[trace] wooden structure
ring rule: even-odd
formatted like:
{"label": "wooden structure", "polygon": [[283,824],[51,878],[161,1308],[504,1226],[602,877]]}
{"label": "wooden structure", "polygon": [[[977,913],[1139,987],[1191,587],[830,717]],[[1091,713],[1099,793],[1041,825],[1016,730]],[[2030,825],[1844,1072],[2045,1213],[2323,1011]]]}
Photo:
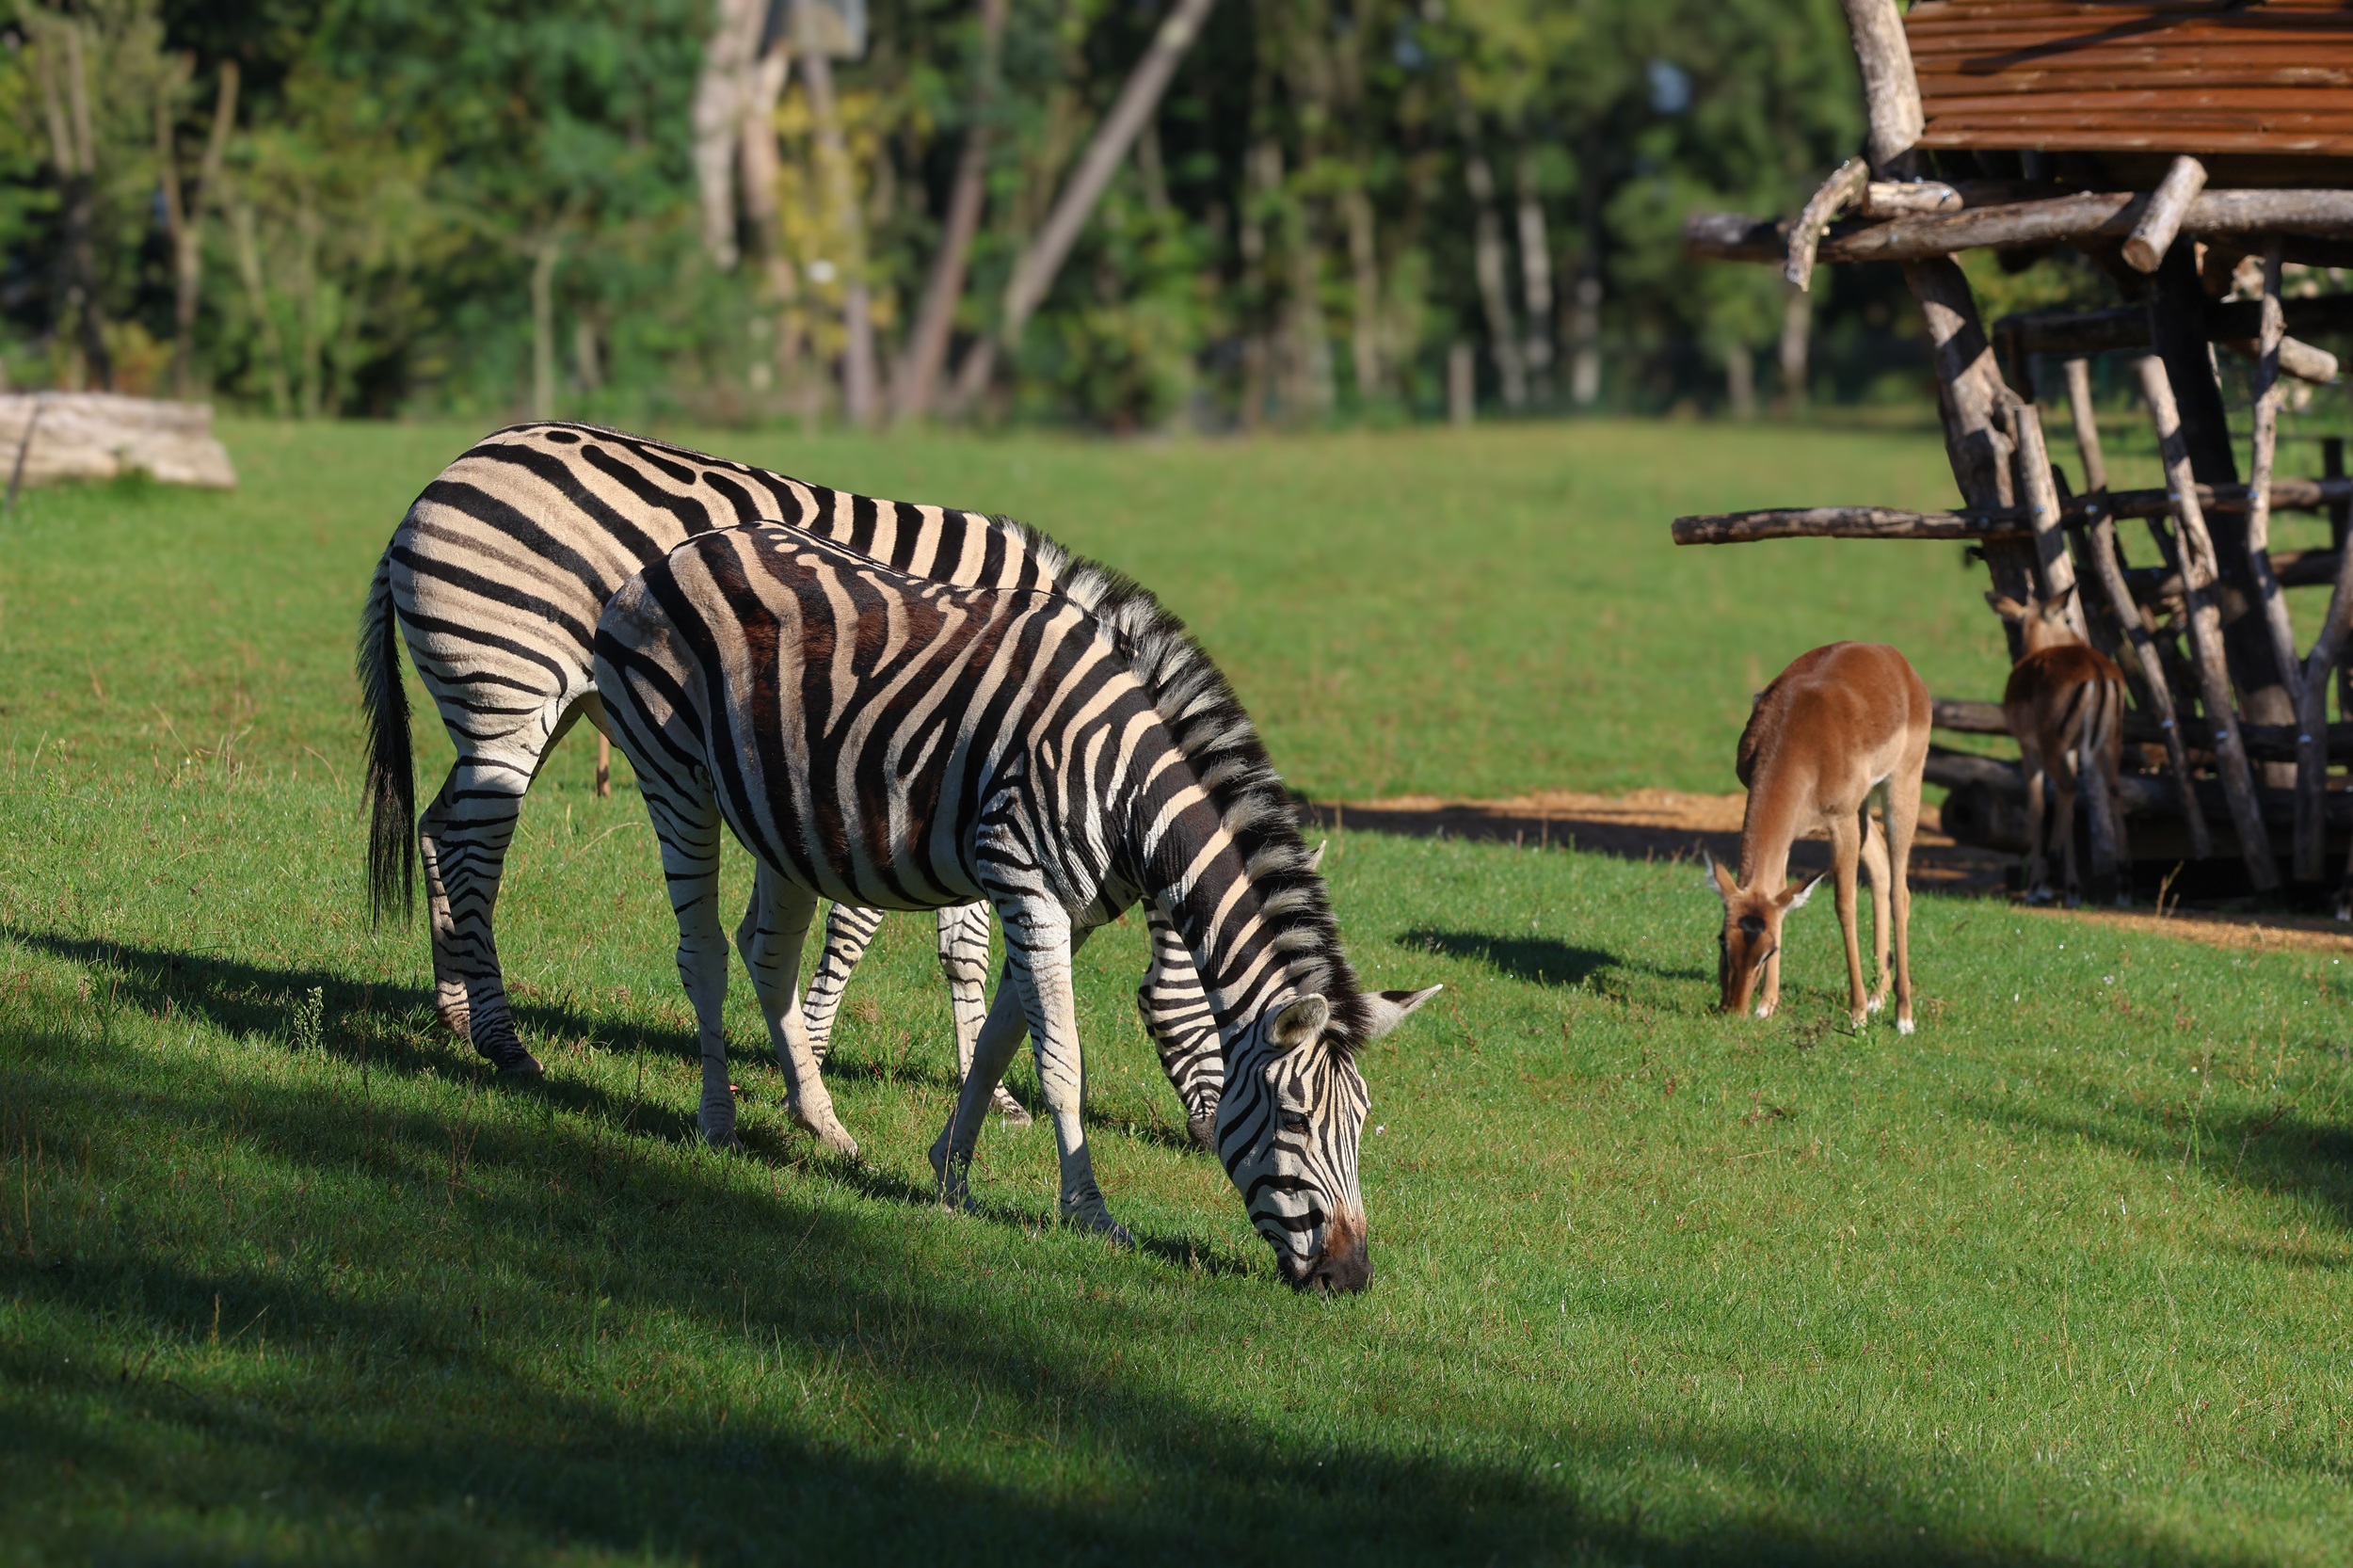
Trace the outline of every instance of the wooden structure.
{"label": "wooden structure", "polygon": [[[2138,860],[2193,863],[2260,893],[2340,882],[2339,917],[2353,914],[2353,866],[2330,875],[2353,835],[2353,791],[2328,788],[2329,763],[2353,761],[2353,723],[2325,723],[2329,687],[2353,721],[2345,660],[2353,615],[2353,490],[2339,439],[2325,442],[2324,474],[2297,479],[2274,472],[2282,377],[2333,381],[2337,359],[2308,340],[2353,332],[2353,295],[2282,299],[2282,264],[2353,265],[2353,6],[2343,0],[1924,0],[1900,14],[1895,0],[1845,0],[1870,111],[1867,151],[1833,173],[1794,221],[1694,213],[1686,234],[1695,255],[1778,264],[1801,289],[1818,264],[1898,263],[1927,324],[1959,510],[1926,514],[1851,504],[1677,520],[1677,543],[1718,544],[1792,536],[1968,540],[1982,553],[1995,589],[2015,598],[2075,587],[2080,630],[2123,666],[2133,690],[2123,795]],[[2084,252],[2118,285],[2116,308],[1982,321],[1955,253],[1984,247],[2027,261],[2060,245]],[[2091,407],[2089,356],[2128,354],[2164,459],[2164,488],[2111,492]],[[2023,786],[2014,766],[1940,749],[1929,776],[1952,788],[1945,823],[1963,842],[2023,848]],[[2213,346],[2251,360],[2255,408],[2242,446],[2228,423]],[[2333,549],[2273,554],[2269,518],[2281,510],[2322,511],[2332,520]],[[2331,599],[2314,647],[2295,644],[2284,590],[2328,584]],[[2000,731],[1997,704],[1940,701],[1936,719],[1947,730]],[[2079,484],[2072,488],[2047,450],[2042,400],[2072,428]],[[2033,386],[2036,363],[2064,372]]]}

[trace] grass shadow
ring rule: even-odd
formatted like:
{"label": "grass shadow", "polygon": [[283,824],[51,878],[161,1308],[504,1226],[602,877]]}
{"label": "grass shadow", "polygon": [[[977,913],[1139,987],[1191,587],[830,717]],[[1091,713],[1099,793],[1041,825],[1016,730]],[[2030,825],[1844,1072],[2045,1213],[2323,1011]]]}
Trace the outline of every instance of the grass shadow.
{"label": "grass shadow", "polygon": [[1610,971],[1641,972],[1661,980],[1696,980],[1709,978],[1699,970],[1630,963],[1606,951],[1571,945],[1551,937],[1505,936],[1416,927],[1394,938],[1399,945],[1458,958],[1481,962],[1511,978],[1537,985],[1574,988]]}

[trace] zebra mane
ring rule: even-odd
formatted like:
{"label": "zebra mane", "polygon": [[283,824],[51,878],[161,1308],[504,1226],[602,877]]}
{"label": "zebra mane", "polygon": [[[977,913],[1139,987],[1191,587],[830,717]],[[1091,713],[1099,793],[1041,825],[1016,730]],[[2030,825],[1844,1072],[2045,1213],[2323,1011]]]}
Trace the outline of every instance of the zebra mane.
{"label": "zebra mane", "polygon": [[1352,1052],[1366,1039],[1371,1022],[1358,979],[1342,950],[1326,887],[1298,829],[1294,799],[1277,773],[1251,719],[1228,681],[1180,619],[1133,578],[1075,552],[1018,520],[1000,517],[994,520],[1016,532],[1046,570],[1056,593],[1080,605],[1110,632],[1213,803],[1254,883],[1262,890],[1261,910],[1294,986],[1324,997],[1333,1012],[1325,1042],[1341,1052]]}

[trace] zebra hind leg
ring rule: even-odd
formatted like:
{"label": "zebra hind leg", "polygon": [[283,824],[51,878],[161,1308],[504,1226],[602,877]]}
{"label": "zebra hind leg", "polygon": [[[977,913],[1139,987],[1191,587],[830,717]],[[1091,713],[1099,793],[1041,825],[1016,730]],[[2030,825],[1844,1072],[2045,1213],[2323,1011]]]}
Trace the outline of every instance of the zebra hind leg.
{"label": "zebra hind leg", "polygon": [[[948,985],[954,1023],[958,1081],[961,1085],[972,1071],[978,1038],[988,1014],[985,986],[988,948],[988,913],[986,904],[977,903],[941,908],[937,917],[938,959]],[[1000,1079],[993,1084],[991,1108],[1010,1127],[1028,1127],[1033,1118],[1011,1094]]]}
{"label": "zebra hind leg", "polygon": [[954,1111],[930,1151],[930,1160],[939,1184],[939,1201],[943,1207],[970,1213],[976,1207],[969,1194],[969,1170],[982,1127],[990,1109],[990,1096],[985,1086],[999,1082],[1028,1029],[1018,987],[1004,982],[975,1039],[973,1060],[964,1079]]}
{"label": "zebra hind leg", "polygon": [[422,817],[418,828],[435,980],[435,1011],[444,1026],[460,1038],[471,1040],[470,1009],[466,984],[456,955],[456,927],[446,888],[440,869],[440,839],[447,824],[446,787]]}
{"label": "zebra hind leg", "polygon": [[1060,1210],[1065,1222],[1092,1230],[1123,1246],[1133,1245],[1132,1237],[1112,1215],[1094,1175],[1083,1123],[1083,1059],[1077,1021],[1072,957],[1086,933],[1073,930],[1061,906],[1032,896],[1025,899],[1005,922],[1010,977],[1018,989],[1028,1019],[1044,1096],[1054,1126],[1061,1169]]}
{"label": "zebra hind leg", "polygon": [[[424,821],[423,846],[429,885],[440,887],[434,911],[438,1005],[445,1021],[462,1017],[475,1051],[504,1072],[536,1078],[544,1069],[520,1040],[504,984],[492,923],[506,855],[530,769],[479,757],[461,757]],[[458,992],[463,996],[462,1013],[454,1004]]]}
{"label": "zebra hind leg", "polygon": [[[821,1068],[829,1054],[831,1035],[849,979],[882,924],[883,912],[835,902],[828,910],[824,949],[800,1005],[813,1057]],[[746,923],[752,925],[763,893],[756,884]]]}
{"label": "zebra hind leg", "polygon": [[[817,902],[815,895],[777,875],[763,865],[756,871],[754,897],[737,934],[737,947],[750,971],[774,1048],[787,1081],[790,1113],[794,1121],[834,1153],[855,1159],[859,1147],[839,1122],[814,1056],[798,1001],[798,967]],[[716,808],[712,809],[715,845]]]}

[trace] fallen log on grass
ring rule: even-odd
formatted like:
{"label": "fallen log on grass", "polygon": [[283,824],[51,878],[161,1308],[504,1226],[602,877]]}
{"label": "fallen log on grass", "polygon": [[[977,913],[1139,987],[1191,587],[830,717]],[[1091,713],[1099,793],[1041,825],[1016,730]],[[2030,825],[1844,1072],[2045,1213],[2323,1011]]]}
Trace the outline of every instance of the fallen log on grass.
{"label": "fallen log on grass", "polygon": [[160,482],[222,488],[234,488],[237,478],[226,450],[213,433],[211,406],[91,392],[43,392],[0,396],[0,463],[9,466],[11,488],[67,480],[107,480],[134,472],[146,473]]}

